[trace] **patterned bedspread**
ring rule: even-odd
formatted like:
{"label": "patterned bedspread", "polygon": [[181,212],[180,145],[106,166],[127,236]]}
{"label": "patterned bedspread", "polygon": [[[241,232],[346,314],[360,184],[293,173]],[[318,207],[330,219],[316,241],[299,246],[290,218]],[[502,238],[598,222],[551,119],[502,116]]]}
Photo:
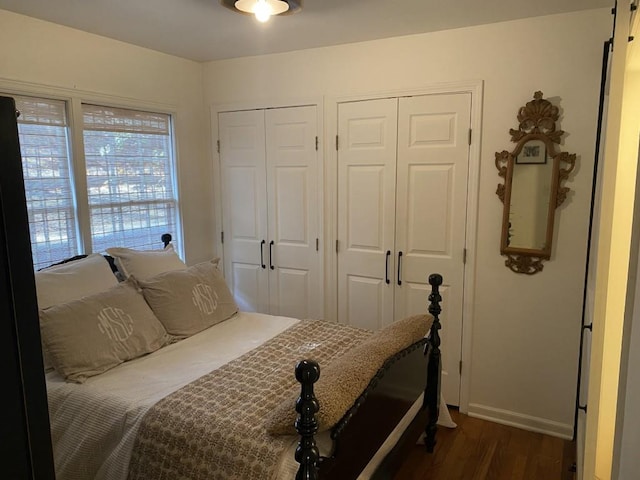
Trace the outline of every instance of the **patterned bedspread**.
{"label": "patterned bedspread", "polygon": [[371,332],[347,326],[319,321],[309,320],[300,322],[250,352],[189,384],[158,402],[145,416],[136,439],[129,467],[129,480],[167,479],[178,480],[270,479],[275,475],[280,457],[291,441],[291,437],[270,435],[266,432],[265,421],[269,413],[299,388],[294,376],[294,367],[297,361],[304,358],[314,359],[322,365],[345,353],[371,336]]}

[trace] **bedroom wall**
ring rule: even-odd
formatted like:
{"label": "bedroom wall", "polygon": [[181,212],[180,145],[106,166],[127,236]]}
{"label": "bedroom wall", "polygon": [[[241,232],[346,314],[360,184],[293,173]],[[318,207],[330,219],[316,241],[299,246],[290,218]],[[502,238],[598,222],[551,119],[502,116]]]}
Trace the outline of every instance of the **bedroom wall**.
{"label": "bedroom wall", "polygon": [[[204,66],[204,91],[206,104],[266,105],[324,96],[326,106],[337,97],[418,88],[445,82],[480,80],[484,82],[478,221],[477,240],[475,263],[467,266],[475,271],[475,290],[466,292],[473,304],[473,318],[465,321],[465,334],[472,338],[468,410],[472,414],[564,436],[572,435],[584,270],[603,41],[610,37],[611,19],[608,8],[461,29],[281,54],[210,62]],[[553,255],[542,273],[532,276],[510,273],[499,253],[502,206],[495,193],[499,179],[494,163],[494,152],[511,148],[509,129],[517,127],[516,112],[539,89],[561,109],[560,128],[568,132],[560,149],[577,154],[578,166],[567,184],[573,191],[557,213]],[[335,132],[325,131],[325,152],[329,152]],[[336,220],[331,212],[325,212],[325,228]]]}
{"label": "bedroom wall", "polygon": [[136,105],[157,104],[174,111],[182,218],[185,234],[184,243],[186,259],[189,264],[213,258],[213,235],[210,161],[208,147],[208,116],[203,105],[201,64],[51,23],[0,10],[0,91],[7,89],[64,95],[80,95],[86,97],[103,97],[114,102]]}

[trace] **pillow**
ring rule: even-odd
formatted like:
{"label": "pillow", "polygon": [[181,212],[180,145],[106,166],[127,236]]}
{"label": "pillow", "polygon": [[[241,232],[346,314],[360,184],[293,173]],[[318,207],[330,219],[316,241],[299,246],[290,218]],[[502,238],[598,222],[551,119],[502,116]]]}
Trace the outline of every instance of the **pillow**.
{"label": "pillow", "polygon": [[35,273],[36,291],[39,309],[43,309],[57,304],[64,303],[107,290],[118,284],[117,278],[113,273],[107,260],[101,254],[91,254],[84,258],[45,269]]}
{"label": "pillow", "polygon": [[201,263],[184,270],[178,270],[166,272],[146,280],[137,280],[145,299],[157,317],[161,321],[168,333],[176,336],[187,337],[227,319],[237,312],[238,308],[220,272],[217,267],[219,259],[208,262]]}
{"label": "pillow", "polygon": [[[55,305],[64,303],[107,290],[117,285],[119,281],[112,271],[108,261],[101,254],[91,254],[85,257],[46,268],[35,273],[36,294],[39,310]],[[50,371],[52,367],[47,350],[43,348],[43,361],[45,371]]]}
{"label": "pillow", "polygon": [[[337,424],[366,388],[387,359],[425,337],[434,321],[432,315],[423,314],[408,317],[395,322],[376,332],[366,340],[340,357],[335,359],[323,369],[321,365],[321,376],[313,388],[320,405],[320,410],[316,416],[320,432],[327,430]],[[295,408],[297,396],[286,400],[270,412],[266,422],[267,432],[273,435],[297,435],[294,425],[297,415]]]}
{"label": "pillow", "polygon": [[126,361],[154,351],[167,344],[172,340],[133,284],[126,281],[106,291],[45,309],[40,311],[40,322],[43,342],[49,354],[52,363],[57,372],[70,381],[81,383],[91,376],[97,375]]}
{"label": "pillow", "polygon": [[158,274],[170,271],[187,269],[187,267],[174,251],[173,246],[170,244],[162,250],[152,250],[142,251],[119,247],[106,249],[107,253],[115,258],[115,262],[118,269],[123,275],[126,278],[133,275],[137,280],[145,280]]}

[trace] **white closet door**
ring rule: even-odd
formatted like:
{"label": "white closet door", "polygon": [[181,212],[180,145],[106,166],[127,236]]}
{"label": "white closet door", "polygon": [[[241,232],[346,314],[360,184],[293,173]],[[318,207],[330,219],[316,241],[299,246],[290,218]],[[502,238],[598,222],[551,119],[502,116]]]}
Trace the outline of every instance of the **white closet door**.
{"label": "white closet door", "polygon": [[468,135],[470,126],[471,95],[467,93],[401,97],[399,103],[396,226],[396,260],[402,251],[400,270],[401,286],[396,277],[395,314],[396,319],[426,311],[429,289],[428,274],[440,273],[444,280],[441,292],[443,299],[441,320],[442,324],[443,394],[448,404],[458,405],[459,401],[463,290],[467,183],[469,155]]}
{"label": "white closet door", "polygon": [[381,99],[359,102],[340,103],[338,107],[338,132],[339,138],[338,161],[338,238],[340,243],[338,258],[338,322],[370,329],[379,329],[393,320],[393,295],[395,199],[397,113],[397,99]]}
{"label": "white closet door", "polygon": [[266,253],[269,272],[270,314],[304,318],[322,318],[320,266],[320,253],[315,249],[318,236],[318,166],[316,146],[317,125],[316,106],[299,107],[266,110],[266,138],[269,235]]}
{"label": "white closet door", "polygon": [[264,110],[237,112],[225,112],[219,114],[219,129],[223,207],[224,259],[225,278],[241,310],[268,313],[269,309],[268,274],[261,262],[261,248],[264,253],[264,259],[268,260],[268,245],[260,244],[267,241],[267,209]]}

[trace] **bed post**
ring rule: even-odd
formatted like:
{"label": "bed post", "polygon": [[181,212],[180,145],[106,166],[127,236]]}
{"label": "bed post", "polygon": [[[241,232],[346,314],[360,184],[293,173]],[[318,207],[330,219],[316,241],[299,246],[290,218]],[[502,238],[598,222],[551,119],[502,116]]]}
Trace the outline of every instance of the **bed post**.
{"label": "bed post", "polygon": [[314,394],[314,383],[319,379],[320,369],[317,362],[310,360],[302,360],[296,365],[295,372],[296,378],[301,385],[301,394],[296,403],[296,410],[299,415],[295,422],[295,427],[301,438],[295,452],[295,459],[300,465],[294,480],[318,480],[318,470],[319,452],[313,435],[318,431],[318,423],[315,415],[319,410],[319,404]]}
{"label": "bed post", "polygon": [[166,233],[161,236],[161,240],[163,243],[165,248],[167,247],[172,240],[172,238],[171,234],[167,233]]}
{"label": "bed post", "polygon": [[439,315],[441,311],[440,303],[442,298],[439,292],[439,287],[443,281],[442,275],[437,274],[431,274],[428,280],[432,288],[431,293],[428,298],[430,303],[428,309],[429,313],[435,318],[430,331],[429,342],[430,346],[427,373],[427,385],[425,391],[425,403],[428,409],[428,422],[425,431],[426,435],[425,444],[428,452],[433,452],[436,442],[436,434],[437,428],[436,424],[439,414],[441,378],[441,358],[440,345],[441,341],[438,331],[441,327],[439,319]]}

